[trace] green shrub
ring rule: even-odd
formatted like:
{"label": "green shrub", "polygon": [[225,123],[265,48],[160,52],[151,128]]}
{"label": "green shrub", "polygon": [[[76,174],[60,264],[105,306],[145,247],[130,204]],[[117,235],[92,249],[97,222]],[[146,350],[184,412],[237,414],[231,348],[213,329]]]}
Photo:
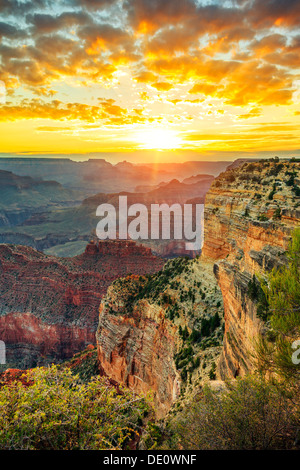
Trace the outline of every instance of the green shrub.
{"label": "green shrub", "polygon": [[144,398],[137,397],[132,391],[124,389],[119,393],[112,387],[106,384],[104,379],[99,377],[95,378],[88,383],[82,383],[78,376],[74,376],[68,368],[61,369],[54,365],[48,368],[36,368],[26,373],[28,378],[32,381],[32,385],[24,386],[20,381],[4,386],[0,389],[0,450],[7,450],[81,450],[124,449],[128,441],[137,436],[142,417],[150,410]]}
{"label": "green shrub", "polygon": [[264,321],[267,321],[269,316],[269,305],[264,291],[261,285],[263,281],[261,280],[260,282],[257,280],[255,275],[253,275],[252,279],[249,281],[248,286],[247,294],[251,300],[257,304],[257,316]]}
{"label": "green shrub", "polygon": [[261,285],[269,305],[269,326],[275,334],[275,339],[270,343],[267,338],[263,337],[260,338],[257,345],[257,354],[259,362],[259,367],[263,370],[273,370],[278,374],[300,380],[300,364],[293,364],[292,357],[293,352],[292,343],[300,338],[300,233],[300,229],[296,229],[293,234],[287,255],[288,261],[288,266],[284,266],[273,270],[268,276],[266,281],[261,283]]}
{"label": "green shrub", "polygon": [[258,220],[261,221],[268,221],[269,220],[267,216],[265,214],[261,214],[260,216],[259,214]]}
{"label": "green shrub", "polygon": [[238,379],[227,383],[224,390],[213,389],[208,386],[204,387],[203,396],[198,396],[177,416],[173,420],[169,426],[170,443],[174,442],[177,448],[197,450],[259,450],[292,448],[295,440],[297,430],[294,424],[294,418],[299,408],[299,403],[292,406],[286,393],[278,384],[266,381],[258,377],[252,376]]}

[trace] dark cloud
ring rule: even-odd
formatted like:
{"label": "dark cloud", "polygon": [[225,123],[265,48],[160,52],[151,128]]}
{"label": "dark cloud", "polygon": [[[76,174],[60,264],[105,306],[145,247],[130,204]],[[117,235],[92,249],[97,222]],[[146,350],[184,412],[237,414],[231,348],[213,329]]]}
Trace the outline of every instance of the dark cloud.
{"label": "dark cloud", "polygon": [[196,8],[195,3],[191,0],[125,0],[123,7],[127,12],[130,23],[134,28],[145,32],[150,31],[168,24],[174,24],[194,15],[196,12]]}
{"label": "dark cloud", "polygon": [[77,33],[80,40],[81,40],[88,55],[93,56],[93,55],[98,56],[104,51],[108,51],[111,55],[121,51],[126,51],[126,54],[134,54],[133,42],[129,33],[120,28],[114,27],[108,24],[97,24],[93,23],[93,24],[80,28]]}
{"label": "dark cloud", "polygon": [[110,6],[118,1],[119,0],[77,0],[76,4],[84,7],[88,9],[95,10]]}
{"label": "dark cloud", "polygon": [[8,23],[2,22],[0,22],[0,37],[6,37],[12,39],[16,39],[24,35],[24,32],[20,31],[18,28]]}
{"label": "dark cloud", "polygon": [[280,26],[295,27],[299,27],[300,13],[300,4],[299,0],[255,0],[252,7],[248,12],[248,17],[251,24],[257,28],[269,27],[273,25]]}
{"label": "dark cloud", "polygon": [[[53,5],[53,0],[31,0],[26,2],[17,0],[0,0],[0,13],[7,15],[12,15],[16,17],[23,16],[29,12],[34,11],[38,9],[43,9]],[[61,6],[72,4],[72,1],[64,0],[60,1]]]}
{"label": "dark cloud", "polygon": [[73,26],[82,25],[90,22],[91,20],[90,16],[84,12],[65,12],[60,15],[54,16],[47,14],[40,13],[36,14],[27,16],[27,22],[33,26],[33,34],[43,34],[48,33],[66,28],[69,28]]}

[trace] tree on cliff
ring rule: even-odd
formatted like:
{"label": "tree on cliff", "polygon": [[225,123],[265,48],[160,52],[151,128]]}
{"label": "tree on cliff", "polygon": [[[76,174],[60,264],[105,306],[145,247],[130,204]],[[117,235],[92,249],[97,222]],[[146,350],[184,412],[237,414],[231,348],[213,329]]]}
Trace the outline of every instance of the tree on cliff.
{"label": "tree on cliff", "polygon": [[259,369],[270,372],[275,372],[286,378],[293,378],[300,381],[300,365],[295,348],[300,349],[300,237],[300,229],[296,229],[293,234],[289,249],[287,253],[288,265],[272,271],[268,276],[267,281],[260,283],[265,294],[268,304],[268,317],[266,334],[260,338],[257,343],[257,356]]}

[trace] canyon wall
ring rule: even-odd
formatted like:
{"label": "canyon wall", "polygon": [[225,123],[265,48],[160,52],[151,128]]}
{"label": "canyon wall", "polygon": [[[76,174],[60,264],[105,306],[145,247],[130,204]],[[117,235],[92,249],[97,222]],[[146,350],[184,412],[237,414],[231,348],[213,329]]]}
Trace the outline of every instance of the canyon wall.
{"label": "canyon wall", "polygon": [[165,317],[163,309],[156,305],[152,305],[146,300],[138,302],[133,308],[129,308],[130,296],[135,295],[136,279],[127,278],[116,283],[108,289],[108,293],[100,308],[100,321],[97,333],[98,349],[98,357],[102,373],[112,378],[119,384],[123,384],[139,393],[146,393],[150,390],[154,393],[156,409],[163,414],[169,409],[170,404],[178,398],[180,391],[180,379],[175,367],[173,358],[180,340],[177,334],[177,327]]}
{"label": "canyon wall", "polygon": [[257,303],[251,300],[248,294],[249,283],[255,274],[262,274],[287,262],[284,253],[287,249],[293,229],[300,226],[299,162],[279,162],[275,160],[248,163],[221,174],[212,185],[205,202],[205,213],[203,258],[214,262],[214,272],[222,292],[224,304],[225,325],[224,346],[218,365],[218,376],[223,379],[245,374],[253,368],[254,362],[253,354],[254,340],[264,325],[257,315]]}
{"label": "canyon wall", "polygon": [[71,357],[75,353],[83,349],[89,344],[95,344],[95,334],[98,323],[98,311],[101,300],[110,284],[117,278],[132,273],[141,274],[157,272],[163,265],[164,261],[152,255],[151,251],[135,245],[135,243],[118,242],[112,243],[100,242],[101,252],[96,250],[93,243],[88,245],[84,254],[73,258],[57,258],[49,256],[25,246],[0,244],[0,339],[6,343],[7,362],[9,367],[26,368],[58,361]]}
{"label": "canyon wall", "polygon": [[[137,392],[151,392],[154,397],[155,409],[158,417],[163,417],[174,403],[185,390],[209,375],[211,365],[220,354],[223,335],[221,321],[223,307],[221,292],[217,286],[212,270],[212,265],[203,263],[198,259],[193,260],[182,258],[178,258],[169,261],[160,272],[148,277],[131,276],[116,280],[109,288],[107,294],[101,303],[97,336],[98,356],[101,373],[116,382],[132,388]],[[202,321],[211,326],[203,333]],[[215,318],[216,324],[212,326]]]}

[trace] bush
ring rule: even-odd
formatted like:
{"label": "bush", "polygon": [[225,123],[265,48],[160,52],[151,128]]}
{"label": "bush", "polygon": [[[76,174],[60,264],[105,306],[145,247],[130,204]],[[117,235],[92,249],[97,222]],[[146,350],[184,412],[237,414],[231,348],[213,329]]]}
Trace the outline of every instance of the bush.
{"label": "bush", "polygon": [[217,364],[213,363],[209,372],[209,376],[210,380],[215,380],[216,378],[216,365]]}
{"label": "bush", "polygon": [[269,200],[273,200],[276,190],[276,185],[274,182],[273,187],[273,188],[271,192],[269,193],[268,198]]}
{"label": "bush", "polygon": [[261,221],[268,221],[269,220],[267,216],[265,214],[261,214],[260,216],[259,214],[258,220]]}
{"label": "bush", "polygon": [[252,279],[249,281],[248,286],[247,294],[252,301],[256,302],[257,312],[257,316],[264,321],[267,321],[269,316],[269,305],[264,291],[261,284],[263,284],[263,280],[259,281],[257,280],[255,275],[253,275]]}
{"label": "bush", "polygon": [[225,174],[225,180],[231,183],[235,182],[235,178],[236,179],[233,173],[227,173],[229,174]]}
{"label": "bush", "polygon": [[282,448],[292,448],[296,433],[293,421],[295,408],[291,407],[289,400],[278,384],[267,382],[259,377],[245,377],[226,383],[226,389],[222,391],[213,389],[207,386],[204,387],[203,396],[194,399],[184,411],[170,423],[171,441],[176,442],[175,446],[185,449],[232,450],[258,450]]}
{"label": "bush", "polygon": [[107,385],[103,378],[98,377],[85,384],[80,381],[78,376],[74,376],[69,369],[59,369],[56,365],[48,368],[37,368],[25,374],[34,382],[29,386],[25,386],[20,382],[16,382],[3,386],[0,391],[0,450],[76,450],[126,449],[126,443],[136,436],[139,431],[139,425],[148,408],[146,401],[125,389],[119,393],[112,387]]}
{"label": "bush", "polygon": [[273,219],[278,220],[282,219],[281,218],[281,210],[278,206],[274,212],[273,217]]}

